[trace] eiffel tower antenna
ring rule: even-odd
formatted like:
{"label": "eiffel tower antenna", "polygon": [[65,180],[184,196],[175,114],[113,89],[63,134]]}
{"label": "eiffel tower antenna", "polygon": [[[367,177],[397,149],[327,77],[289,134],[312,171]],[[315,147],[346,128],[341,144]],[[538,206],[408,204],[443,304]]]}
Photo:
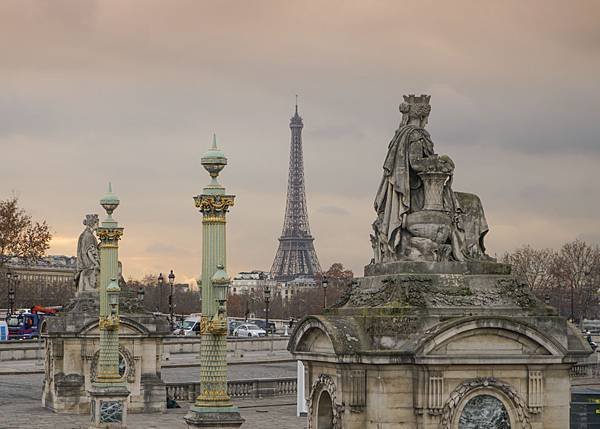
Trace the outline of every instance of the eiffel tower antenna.
{"label": "eiffel tower antenna", "polygon": [[297,94],[296,97],[295,113],[290,122],[291,136],[289,169],[286,208],[282,233],[279,239],[279,246],[271,270],[271,274],[276,280],[288,281],[298,277],[314,277],[321,269],[313,244],[314,239],[311,235],[308,220],[304,178],[302,139],[303,120],[298,113]]}

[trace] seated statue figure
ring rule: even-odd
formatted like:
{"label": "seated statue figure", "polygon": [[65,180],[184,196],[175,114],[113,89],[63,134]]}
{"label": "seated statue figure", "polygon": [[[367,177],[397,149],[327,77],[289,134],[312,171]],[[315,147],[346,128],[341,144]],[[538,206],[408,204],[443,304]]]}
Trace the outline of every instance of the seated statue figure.
{"label": "seated statue figure", "polygon": [[374,233],[371,237],[376,263],[394,261],[450,261],[491,260],[485,253],[484,236],[489,231],[481,203],[477,195],[452,191],[454,163],[448,156],[436,154],[430,134],[425,129],[431,108],[429,102],[430,96],[424,95],[418,96],[408,95],[400,106],[402,122],[389,145],[388,152],[383,166],[384,174],[375,199],[377,218],[373,224]]}

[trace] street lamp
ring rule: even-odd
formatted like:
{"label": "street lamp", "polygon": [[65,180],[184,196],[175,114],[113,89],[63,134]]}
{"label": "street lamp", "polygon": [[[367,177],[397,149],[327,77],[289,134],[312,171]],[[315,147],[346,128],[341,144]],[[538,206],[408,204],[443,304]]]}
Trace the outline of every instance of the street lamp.
{"label": "street lamp", "polygon": [[139,302],[143,304],[144,300],[145,292],[145,290],[143,286],[140,286],[138,289],[137,294],[137,298]]}
{"label": "street lamp", "polygon": [[171,270],[168,276],[168,279],[170,287],[169,304],[170,321],[171,333],[174,329],[173,310],[173,288],[175,276],[173,272],[173,270]]}
{"label": "street lamp", "polygon": [[326,276],[324,276],[322,280],[323,294],[323,309],[325,309],[327,305],[327,294],[328,280]]}
{"label": "street lamp", "polygon": [[265,318],[266,319],[265,328],[266,336],[268,336],[269,326],[269,306],[271,291],[269,286],[268,284],[265,288],[264,293],[264,298],[266,307]]}
{"label": "street lamp", "polygon": [[8,304],[7,315],[13,314],[15,311],[15,297],[16,289],[15,287],[18,280],[18,275],[16,274],[13,275],[9,270],[6,274],[8,290]]}
{"label": "street lamp", "polygon": [[161,272],[158,277],[159,295],[158,313],[162,312],[162,293],[163,289],[164,279],[162,272]]}

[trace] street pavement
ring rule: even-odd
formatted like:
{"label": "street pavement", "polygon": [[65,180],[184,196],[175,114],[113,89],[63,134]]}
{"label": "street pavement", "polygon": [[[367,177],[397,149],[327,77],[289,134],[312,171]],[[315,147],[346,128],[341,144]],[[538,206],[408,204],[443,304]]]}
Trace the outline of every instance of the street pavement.
{"label": "street pavement", "polygon": [[[0,429],[46,429],[87,429],[89,425],[89,415],[80,415],[57,414],[42,408],[41,403],[43,376],[42,361],[30,360],[0,362]],[[305,418],[296,417],[295,395],[272,398],[235,400],[236,405],[240,408],[242,416],[246,421],[242,429],[303,429],[307,427]],[[296,377],[296,365],[287,351],[269,353],[261,352],[246,353],[243,358],[229,356],[228,379],[233,380],[291,377]],[[133,428],[188,428],[183,419],[190,403],[181,403],[182,408],[169,410],[164,414],[129,414],[128,427]],[[199,377],[198,358],[195,354],[172,354],[169,360],[162,363],[162,377],[167,382],[197,381]]]}
{"label": "street pavement", "polygon": [[[41,407],[41,398],[43,375],[39,374],[20,374],[18,375],[0,375],[0,429],[87,429],[89,425],[89,416],[85,415],[56,414]],[[240,409],[242,416],[246,421],[241,429],[305,429],[307,426],[305,418],[296,417],[295,395],[273,398],[236,400],[235,403]],[[181,403],[182,408],[169,410],[163,414],[129,414],[128,427],[134,429],[141,428],[168,428],[183,429],[187,428],[183,418],[189,407],[190,403]],[[251,368],[252,374],[271,374],[271,369],[261,367],[268,366],[260,364],[259,368]],[[185,369],[176,368],[169,371],[185,371]],[[238,374],[247,379],[245,372]]]}

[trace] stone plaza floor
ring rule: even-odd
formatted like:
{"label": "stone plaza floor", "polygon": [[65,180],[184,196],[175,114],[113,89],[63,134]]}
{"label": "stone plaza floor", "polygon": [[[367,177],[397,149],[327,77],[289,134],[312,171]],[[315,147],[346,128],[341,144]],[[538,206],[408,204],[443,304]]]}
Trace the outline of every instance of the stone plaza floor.
{"label": "stone plaza floor", "polygon": [[[31,361],[21,363],[13,362],[9,364],[3,362],[4,372],[0,370],[0,429],[87,429],[89,424],[89,415],[56,414],[42,407],[41,403],[43,375],[39,373],[27,373],[27,371],[35,371],[35,363]],[[263,399],[249,399],[236,401],[243,417],[246,421],[241,429],[303,429],[307,427],[306,418],[296,417],[296,396],[291,396]],[[187,428],[183,418],[190,404],[182,403],[179,409],[168,410],[165,414],[130,414],[128,424],[131,429],[156,428]],[[295,363],[281,362],[267,365],[242,365],[229,367],[229,375],[231,379],[240,379],[264,377],[282,377],[295,375]],[[163,375],[167,379],[175,381],[186,379],[197,372],[198,368],[164,368],[168,374]]]}

